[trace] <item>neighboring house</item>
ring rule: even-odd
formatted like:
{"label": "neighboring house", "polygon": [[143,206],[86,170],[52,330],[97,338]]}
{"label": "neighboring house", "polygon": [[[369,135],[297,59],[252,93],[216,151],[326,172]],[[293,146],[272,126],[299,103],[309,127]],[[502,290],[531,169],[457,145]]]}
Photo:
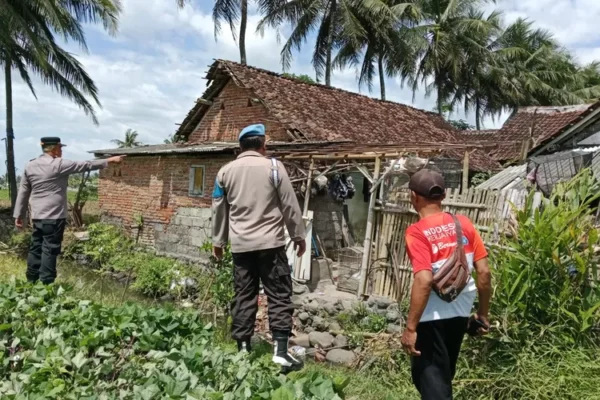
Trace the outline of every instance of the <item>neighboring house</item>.
{"label": "neighboring house", "polygon": [[[528,107],[520,109],[506,121],[502,128],[496,132],[493,141],[499,145],[489,156],[506,166],[517,166],[508,168],[478,187],[491,189],[522,188],[534,182],[543,193],[549,193],[556,182],[573,177],[582,167],[590,167],[600,173],[600,159],[597,146],[600,142],[600,102],[591,104],[555,107]],[[480,143],[489,139],[485,138]]]}
{"label": "neighboring house", "polygon": [[[241,128],[254,123],[265,123],[267,131],[268,148],[275,155],[309,149],[315,152],[327,152],[337,145],[360,147],[370,145],[401,147],[426,143],[442,148],[445,143],[462,143],[456,131],[438,115],[401,104],[378,100],[357,94],[321,85],[305,83],[267,71],[219,59],[210,68],[207,75],[209,85],[202,98],[198,99],[176,132],[176,137],[185,143],[141,147],[129,149],[92,150],[96,156],[128,154],[123,164],[101,171],[99,183],[99,201],[104,220],[122,225],[142,242],[153,246],[160,252],[193,258],[199,256],[198,249],[210,236],[211,196],[216,173],[226,163],[234,159],[238,151],[237,139]],[[328,248],[336,248],[335,244],[339,239],[342,208],[326,195],[318,201],[311,201],[311,207],[315,212],[315,229]],[[463,152],[452,150],[431,161],[451,177],[461,173]],[[482,154],[470,158],[470,168],[477,170],[497,169],[498,165]],[[365,208],[360,179],[356,195]],[[367,215],[363,213],[350,211],[350,215]]]}

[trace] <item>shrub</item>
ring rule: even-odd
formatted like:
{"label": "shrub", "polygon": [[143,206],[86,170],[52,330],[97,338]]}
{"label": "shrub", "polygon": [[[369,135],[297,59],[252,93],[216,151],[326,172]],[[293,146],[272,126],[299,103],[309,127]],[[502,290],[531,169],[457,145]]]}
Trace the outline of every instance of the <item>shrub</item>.
{"label": "shrub", "polygon": [[161,296],[169,292],[170,287],[172,280],[176,277],[176,273],[178,263],[171,259],[163,257],[159,257],[146,253],[137,253],[137,255],[131,258],[132,266],[136,274],[135,281],[132,286],[135,289],[148,296]]}
{"label": "shrub", "polygon": [[82,254],[88,257],[98,267],[106,267],[120,257],[130,254],[134,248],[134,243],[122,233],[120,229],[112,225],[99,223],[89,225],[88,229],[89,239],[85,241],[73,241],[71,245],[65,247],[64,256],[70,256],[77,254]]}
{"label": "shrub", "polygon": [[592,204],[600,197],[600,187],[587,169],[570,182],[557,184],[549,200],[544,200],[540,208],[534,209],[533,193],[528,197],[523,209],[516,212],[516,225],[511,236],[505,239],[501,250],[495,252],[493,259],[495,283],[495,289],[492,304],[492,314],[501,321],[501,330],[506,337],[520,343],[549,342],[562,347],[569,347],[576,343],[592,342],[596,339],[591,329],[597,319],[600,302],[598,286],[591,281],[597,279],[597,261],[594,257],[594,246],[598,240],[598,232],[594,225]]}
{"label": "shrub", "polygon": [[[224,250],[224,252],[222,260],[218,260],[211,255],[208,271],[210,278],[211,300],[216,307],[227,312],[229,312],[234,296],[234,279],[233,275],[234,267],[230,248],[228,245]],[[210,254],[212,253],[212,244],[206,243],[202,246],[201,251]]]}
{"label": "shrub", "polygon": [[151,253],[141,250],[136,250],[133,241],[125,236],[120,229],[112,225],[100,224],[93,224],[89,226],[89,241],[75,241],[66,248],[65,255],[83,254],[90,258],[94,264],[104,271],[113,270],[133,274],[136,280],[131,287],[146,295],[155,297],[161,296],[169,292],[170,285],[176,274],[182,267],[177,262],[169,258],[157,256]]}
{"label": "shrub", "polygon": [[20,231],[14,234],[10,237],[8,245],[11,249],[17,253],[22,255],[27,254],[30,246],[31,240],[31,231]]}

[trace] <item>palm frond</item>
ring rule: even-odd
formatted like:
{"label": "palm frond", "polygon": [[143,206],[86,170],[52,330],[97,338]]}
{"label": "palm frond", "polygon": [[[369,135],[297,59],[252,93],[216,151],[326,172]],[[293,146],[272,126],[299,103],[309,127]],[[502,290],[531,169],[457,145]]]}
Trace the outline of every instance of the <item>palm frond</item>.
{"label": "palm frond", "polygon": [[224,21],[229,25],[233,38],[237,43],[237,34],[235,29],[235,25],[240,17],[240,2],[235,0],[215,0],[215,3],[213,7],[213,19],[215,40],[216,40],[221,31],[221,22]]}

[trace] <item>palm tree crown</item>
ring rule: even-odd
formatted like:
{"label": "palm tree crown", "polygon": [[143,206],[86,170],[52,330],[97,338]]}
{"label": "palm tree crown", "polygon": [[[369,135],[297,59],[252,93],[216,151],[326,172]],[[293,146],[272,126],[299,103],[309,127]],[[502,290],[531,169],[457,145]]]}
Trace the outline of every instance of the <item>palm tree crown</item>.
{"label": "palm tree crown", "polygon": [[130,129],[128,129],[125,133],[125,135],[124,140],[115,139],[110,142],[117,144],[119,148],[130,148],[137,147],[143,145],[143,143],[137,141],[138,133],[137,131]]}

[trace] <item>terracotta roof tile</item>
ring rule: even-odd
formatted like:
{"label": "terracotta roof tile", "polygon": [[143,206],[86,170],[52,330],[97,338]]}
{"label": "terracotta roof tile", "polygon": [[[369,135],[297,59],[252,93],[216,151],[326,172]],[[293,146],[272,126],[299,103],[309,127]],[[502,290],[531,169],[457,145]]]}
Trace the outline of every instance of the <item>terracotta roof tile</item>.
{"label": "terracotta roof tile", "polygon": [[498,137],[499,130],[493,129],[488,130],[471,130],[459,131],[458,136],[466,143],[483,143],[496,142]]}
{"label": "terracotta roof tile", "polygon": [[497,140],[499,144],[498,150],[492,153],[492,157],[496,160],[501,161],[511,161],[519,158],[523,144],[530,136],[530,129],[533,130],[532,138],[533,140],[532,149],[539,146],[550,139],[556,136],[567,128],[594,105],[587,104],[583,105],[558,107],[528,107],[519,109],[517,113],[506,121],[504,125],[497,135]]}
{"label": "terracotta roof tile", "polygon": [[309,140],[326,140],[330,141],[347,140],[364,143],[430,142],[449,142],[456,143],[456,138],[452,132],[453,128],[446,123],[439,115],[402,104],[374,99],[366,96],[318,84],[310,84],[283,77],[276,73],[227,61],[218,61],[235,79],[237,83],[254,91],[258,97],[265,101],[273,113],[283,124],[298,130]]}
{"label": "terracotta roof tile", "polygon": [[[218,60],[210,67],[207,78],[211,84],[203,96],[204,102],[199,101],[186,117],[177,133],[178,136],[186,138],[202,118],[214,96],[217,95],[227,80],[231,79],[238,85],[252,90],[262,101],[274,117],[290,131],[294,140],[307,141],[325,141],[334,142],[345,141],[369,144],[436,143],[441,145],[445,143],[460,144],[465,143],[456,130],[439,115],[402,104],[379,100],[355,93],[318,84],[305,83],[295,79],[287,78],[273,72],[228,61]],[[472,168],[481,170],[498,169],[499,165],[488,157],[475,155],[472,161]],[[449,156],[463,157],[455,151],[448,151]]]}

